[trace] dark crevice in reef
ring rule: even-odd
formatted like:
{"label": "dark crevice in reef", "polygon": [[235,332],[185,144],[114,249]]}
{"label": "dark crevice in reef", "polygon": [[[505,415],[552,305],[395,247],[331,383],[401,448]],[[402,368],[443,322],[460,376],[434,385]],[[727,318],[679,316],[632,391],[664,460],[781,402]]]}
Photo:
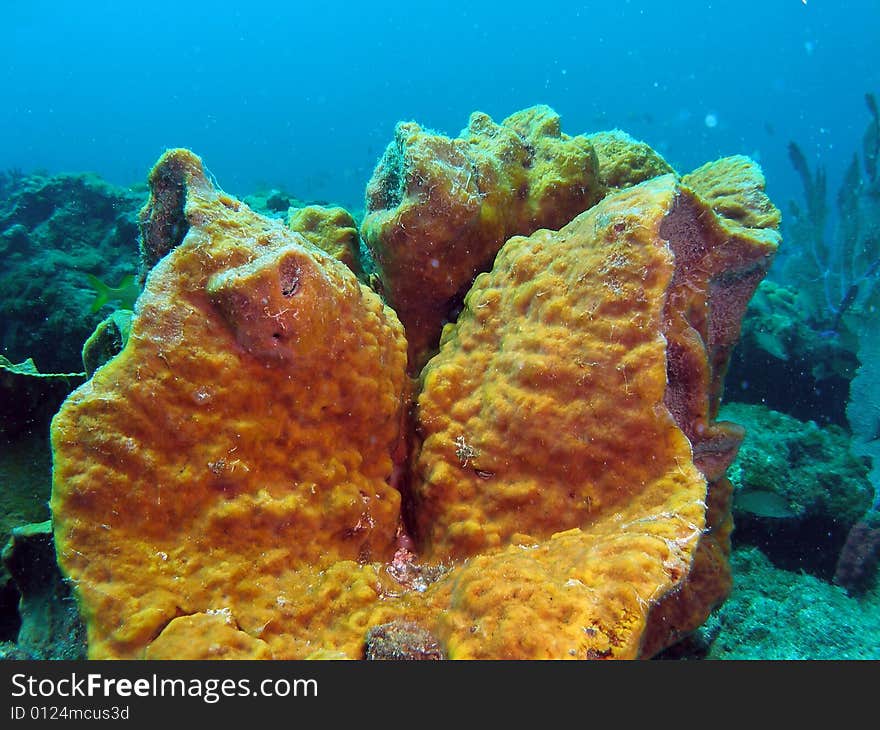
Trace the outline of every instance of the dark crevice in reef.
{"label": "dark crevice in reef", "polygon": [[[848,429],[846,410],[849,399],[849,379],[839,374],[826,375],[820,378],[813,374],[815,363],[808,354],[784,361],[758,348],[741,341],[734,351],[725,383],[725,402],[761,404],[773,410],[783,412],[803,421],[815,420],[820,425],[835,424]],[[780,387],[779,383],[787,383],[787,387]]]}
{"label": "dark crevice in reef", "polygon": [[19,608],[20,593],[13,582],[9,580],[0,587],[0,642],[15,642],[22,624]]}
{"label": "dark crevice in reef", "polygon": [[0,659],[44,659],[77,660],[85,658],[87,652],[85,631],[68,581],[64,579],[57,565],[51,525],[48,521],[17,527],[2,553],[2,562],[11,579],[0,590]]}
{"label": "dark crevice in reef", "polygon": [[827,582],[831,581],[834,576],[837,560],[845,542],[848,532],[846,525],[837,525],[825,518],[810,518],[789,522],[749,514],[741,512],[736,515],[736,527],[732,535],[734,547],[753,546],[762,551],[777,568],[791,572],[805,572]]}

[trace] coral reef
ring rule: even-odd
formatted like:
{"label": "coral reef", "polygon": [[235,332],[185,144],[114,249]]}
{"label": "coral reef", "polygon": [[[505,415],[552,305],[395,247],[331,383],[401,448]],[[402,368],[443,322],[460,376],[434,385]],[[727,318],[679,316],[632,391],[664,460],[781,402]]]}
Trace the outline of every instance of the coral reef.
{"label": "coral reef", "polygon": [[242,201],[255,212],[267,218],[285,219],[291,207],[305,205],[291,194],[281,189],[273,188],[266,190],[261,190],[243,197]]}
{"label": "coral reef", "polygon": [[18,361],[30,356],[44,373],[79,370],[82,344],[105,314],[90,312],[94,297],[87,275],[92,274],[105,281],[116,282],[134,271],[137,233],[135,216],[145,197],[143,193],[114,187],[91,174],[46,176],[42,175],[21,176],[11,183],[0,201],[0,254],[5,262],[0,280],[0,349],[9,359]]}
{"label": "coral reef", "polygon": [[[791,210],[783,222],[786,247],[755,296],[744,321],[742,343],[732,359],[728,393],[734,401],[764,404],[800,418],[846,426],[848,422],[849,383],[859,362],[871,361],[870,353],[857,357],[865,334],[875,329],[872,319],[880,302],[880,185],[877,174],[877,128],[876,101],[867,95],[871,119],[867,129],[862,157],[855,154],[837,192],[835,210],[828,205],[826,174],[821,164],[812,169],[804,153],[794,142],[788,147],[792,163],[802,182],[804,202],[791,204]],[[780,390],[778,383],[791,384]]]}
{"label": "coral reef", "polygon": [[876,590],[859,600],[848,597],[844,589],[800,571],[786,571],[774,566],[757,548],[751,547],[734,551],[731,561],[736,579],[730,597],[698,632],[703,644],[701,655],[708,659],[771,660],[857,660],[880,659],[880,594]]}
{"label": "coral reef", "polygon": [[[838,426],[819,427],[813,422],[804,422],[760,405],[727,404],[720,414],[746,427],[746,438],[728,474],[736,489],[733,503],[737,527],[735,535],[737,543],[758,545],[778,566],[793,570],[805,570],[828,580],[834,573],[836,559],[849,531],[871,505],[873,493],[865,464],[850,453],[848,434]],[[794,543],[811,549],[791,549]]]}
{"label": "coral reef", "polygon": [[436,346],[443,324],[453,318],[476,274],[489,269],[498,250],[512,235],[528,235],[540,228],[558,228],[598,201],[606,191],[598,179],[598,164],[594,150],[585,137],[562,134],[558,115],[544,105],[515,113],[498,125],[483,113],[474,113],[458,138],[451,139],[422,129],[416,122],[398,123],[394,141],[389,144],[367,187],[367,211],[362,226],[363,238],[375,257],[384,292],[403,322],[409,345],[410,371],[416,374]]}
{"label": "coral reef", "polygon": [[832,235],[828,237],[829,212],[826,197],[826,175],[821,165],[811,172],[805,155],[795,143],[789,145],[790,158],[804,186],[805,206],[803,210],[793,202],[785,237],[791,241],[790,253],[783,263],[784,281],[798,284],[800,306],[808,312],[814,327],[827,336],[851,336],[859,326],[846,320],[854,317],[857,321],[869,314],[871,300],[877,297],[880,289],[880,181],[876,163],[880,152],[875,142],[880,124],[873,94],[865,96],[871,118],[865,134],[863,157],[864,174],[858,155],[854,155],[837,194],[837,213]]}
{"label": "coral reef", "polygon": [[[255,191],[242,197],[242,201],[255,212],[266,218],[281,220],[286,220],[293,210],[308,207],[331,209],[339,207],[325,200],[317,199],[301,199],[286,190],[277,188],[259,188]],[[216,181],[212,177],[212,182],[216,185]]]}
{"label": "coral reef", "polygon": [[[846,410],[849,397],[849,385],[858,365],[854,343],[838,337],[824,337],[811,323],[805,310],[799,304],[798,291],[765,278],[758,288],[744,316],[741,337],[732,357],[726,384],[726,396],[729,401],[763,404],[774,410],[783,411],[801,420],[813,419],[823,423],[847,426]],[[779,383],[791,384],[790,388],[780,388]]]}
{"label": "coral reef", "polygon": [[850,386],[850,401],[847,407],[847,415],[853,436],[852,447],[854,453],[871,461],[870,479],[874,488],[874,505],[880,509],[880,329],[877,325],[875,310],[874,318],[860,333],[860,345],[858,353],[860,365]]}
{"label": "coral reef", "polygon": [[722,416],[745,426],[747,435],[729,475],[739,491],[771,491],[782,496],[795,519],[818,518],[828,522],[838,521],[845,532],[871,506],[872,490],[864,463],[850,454],[848,433],[836,426],[820,428],[813,422],[802,422],[786,414],[771,410],[763,406],[731,403],[723,407]]}

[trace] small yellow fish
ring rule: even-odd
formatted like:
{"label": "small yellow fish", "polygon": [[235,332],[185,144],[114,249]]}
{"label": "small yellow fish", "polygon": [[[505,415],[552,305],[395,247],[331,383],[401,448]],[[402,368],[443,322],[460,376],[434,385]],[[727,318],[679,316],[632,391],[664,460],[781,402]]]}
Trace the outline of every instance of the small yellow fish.
{"label": "small yellow fish", "polygon": [[97,294],[91,306],[91,313],[97,312],[106,305],[114,306],[118,309],[132,309],[136,300],[141,292],[134,275],[125,275],[117,287],[110,287],[92,274],[86,274],[90,284]]}

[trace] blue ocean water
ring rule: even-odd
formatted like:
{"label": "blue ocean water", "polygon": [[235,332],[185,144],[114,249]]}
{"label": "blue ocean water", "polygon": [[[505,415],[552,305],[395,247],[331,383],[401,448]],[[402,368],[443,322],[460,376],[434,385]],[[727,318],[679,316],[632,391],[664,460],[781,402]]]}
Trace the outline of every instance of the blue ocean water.
{"label": "blue ocean water", "polygon": [[3,4],[3,42],[0,46],[0,169],[92,170],[121,185],[140,180],[164,148],[187,145],[203,157],[227,190],[244,194],[261,184],[282,187],[299,196],[362,205],[363,188],[397,121],[410,119],[448,134],[457,134],[475,109],[499,119],[529,105],[546,102],[562,115],[564,130],[573,135],[618,126],[655,147],[682,171],[724,154],[745,153],[760,159],[772,193],[782,201],[797,194],[797,182],[786,153],[788,140],[796,140],[810,157],[826,162],[831,180],[840,175],[865,126],[864,92],[879,88],[880,4],[872,0],[679,2],[485,2],[456,7],[446,1],[403,4],[383,0],[361,3],[264,2],[252,7],[225,0],[135,3],[34,1]]}
{"label": "blue ocean water", "polygon": [[[333,201],[361,214],[366,184],[400,120],[410,120],[455,137],[476,110],[498,121],[529,106],[546,103],[561,115],[563,132],[574,135],[618,128],[651,145],[682,174],[721,156],[744,154],[761,163],[771,200],[783,211],[785,236],[775,268],[757,294],[730,370],[722,416],[745,426],[748,434],[729,475],[735,487],[734,592],[691,641],[666,656],[725,658],[880,658],[880,495],[874,414],[851,403],[880,403],[879,369],[860,368],[880,345],[876,315],[880,300],[880,181],[862,147],[871,118],[865,95],[880,94],[880,2],[876,0],[816,0],[532,2],[313,3],[268,1],[248,7],[229,0],[137,3],[32,1],[0,4],[0,261],[0,356],[0,374],[33,355],[43,373],[81,370],[81,343],[110,308],[130,307],[137,263],[137,211],[144,202],[146,174],[166,148],[185,147],[199,154],[224,190],[240,197],[277,187],[303,201]],[[77,382],[64,381],[39,414],[24,413],[14,430],[0,419],[0,498],[20,483],[33,499],[0,526],[0,545],[19,524],[45,520],[51,467],[46,435],[50,417]],[[46,629],[46,646],[14,647],[18,629],[6,574],[0,572],[0,655],[69,658],[84,650],[78,616]],[[53,184],[42,177],[27,192],[47,209],[35,214],[14,202],[28,184],[18,173],[92,172],[127,191],[101,189],[94,180]],[[813,175],[827,171],[827,220],[812,215],[790,146],[795,142]],[[837,214],[838,189],[853,194],[847,200],[857,231]],[[857,152],[860,183],[846,187],[843,177]],[[852,544],[844,576],[837,566],[852,533]],[[12,389],[0,390],[0,406],[10,407]],[[455,454],[474,455],[475,449],[461,440]],[[92,312],[93,287],[104,296]],[[35,252],[49,239],[58,249]]]}

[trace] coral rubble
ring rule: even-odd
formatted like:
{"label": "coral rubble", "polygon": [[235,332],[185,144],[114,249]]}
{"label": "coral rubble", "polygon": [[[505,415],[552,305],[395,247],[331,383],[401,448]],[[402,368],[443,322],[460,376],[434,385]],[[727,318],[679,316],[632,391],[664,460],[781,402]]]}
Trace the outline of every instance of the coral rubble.
{"label": "coral rubble", "polygon": [[[184,149],[166,152],[151,173],[151,196],[141,215],[144,286],[124,349],[68,398],[53,422],[53,513],[59,565],[74,584],[88,631],[90,656],[126,658],[632,658],[652,655],[701,623],[729,589],[730,484],[724,475],[742,439],[741,428],[717,420],[724,374],[746,305],[779,244],[775,219],[757,166],[741,158],[725,159],[682,181],[673,172],[622,183],[606,197],[590,142],[561,135],[556,115],[540,106],[497,124],[480,114],[457,141],[425,133],[415,124],[402,125],[373,178],[364,235],[376,254],[386,291],[406,326],[342,263],[304,235],[258,215],[209,184],[198,158]],[[438,352],[412,386],[405,369],[429,354],[455,296],[466,292],[460,317],[443,329]],[[407,440],[407,406],[414,397],[413,432]]]}

